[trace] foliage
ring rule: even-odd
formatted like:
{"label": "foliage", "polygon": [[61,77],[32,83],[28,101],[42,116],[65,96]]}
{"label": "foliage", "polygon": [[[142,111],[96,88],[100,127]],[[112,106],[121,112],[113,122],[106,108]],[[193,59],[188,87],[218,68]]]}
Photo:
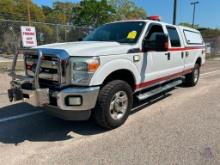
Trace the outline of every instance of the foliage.
{"label": "foliage", "polygon": [[31,14],[31,19],[34,21],[45,21],[45,15],[44,15],[42,10],[40,7],[33,3],[29,0],[1,0],[0,3],[1,8],[0,9],[0,18],[4,19],[21,20],[27,20],[27,9],[28,3],[29,3]]}
{"label": "foliage", "polygon": [[101,1],[93,0],[83,0],[78,4],[80,5],[74,6],[73,10],[73,24],[76,25],[96,26],[100,25],[113,20],[113,15],[115,12],[114,8],[106,1],[108,0],[99,0]]}
{"label": "foliage", "polygon": [[147,14],[143,8],[139,7],[136,6],[135,3],[129,0],[109,0],[108,2],[112,5],[116,12],[115,13],[115,19],[118,20],[135,19],[143,19],[147,18]]}
{"label": "foliage", "polygon": [[42,6],[42,8],[43,12],[46,17],[46,22],[56,24],[66,24],[70,22],[71,22],[72,16],[72,10],[74,5],[73,3],[65,2],[55,2],[52,8],[47,6]]}

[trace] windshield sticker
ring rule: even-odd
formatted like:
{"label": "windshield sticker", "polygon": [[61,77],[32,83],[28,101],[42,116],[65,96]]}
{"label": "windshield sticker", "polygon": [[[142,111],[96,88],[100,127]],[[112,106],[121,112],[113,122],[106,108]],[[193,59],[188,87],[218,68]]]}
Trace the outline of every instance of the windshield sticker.
{"label": "windshield sticker", "polygon": [[129,33],[127,37],[127,39],[132,39],[132,40],[136,38],[137,34],[137,31],[133,31],[129,32]]}

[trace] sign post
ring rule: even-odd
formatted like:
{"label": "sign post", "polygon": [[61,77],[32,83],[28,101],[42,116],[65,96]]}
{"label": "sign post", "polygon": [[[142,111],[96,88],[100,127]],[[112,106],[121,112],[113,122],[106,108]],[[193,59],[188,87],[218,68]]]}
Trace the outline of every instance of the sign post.
{"label": "sign post", "polygon": [[37,46],[36,30],[35,27],[31,26],[21,26],[21,30],[22,42],[23,47],[28,48]]}

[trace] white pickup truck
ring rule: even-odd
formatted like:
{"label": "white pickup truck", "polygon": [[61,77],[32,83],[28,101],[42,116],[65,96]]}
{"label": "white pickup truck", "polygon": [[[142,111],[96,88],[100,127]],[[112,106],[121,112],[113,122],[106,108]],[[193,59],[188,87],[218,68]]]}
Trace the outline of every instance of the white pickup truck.
{"label": "white pickup truck", "polygon": [[139,100],[143,100],[174,87],[182,83],[188,86],[195,86],[199,80],[200,68],[205,62],[205,45],[200,32],[192,28],[177,26],[149,19],[150,20],[119,21],[103,25],[92,32],[80,42],[58,43],[40,46],[24,51],[24,56],[26,76],[20,76],[16,75],[15,70],[17,55],[15,56],[12,68],[12,76],[11,87],[8,91],[10,101],[22,100],[26,101],[35,106],[37,106],[58,117],[68,120],[86,120],[92,115],[99,125],[110,129],[115,128],[123,124],[128,117],[135,97]]}

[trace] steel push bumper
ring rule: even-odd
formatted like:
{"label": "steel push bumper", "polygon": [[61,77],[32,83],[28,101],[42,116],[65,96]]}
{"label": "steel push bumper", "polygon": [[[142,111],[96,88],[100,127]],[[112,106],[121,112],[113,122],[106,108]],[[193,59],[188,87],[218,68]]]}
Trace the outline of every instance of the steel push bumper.
{"label": "steel push bumper", "polygon": [[[11,88],[8,90],[8,94],[9,100],[12,102],[13,101],[24,100],[22,99],[27,100],[24,98],[28,98],[28,102],[33,105],[36,106],[42,106],[46,104],[49,104],[48,94],[49,89],[40,89],[39,81],[39,77],[40,67],[41,61],[43,56],[42,51],[39,50],[38,53],[38,59],[35,73],[33,78],[31,77],[24,76],[20,76],[16,75],[16,65],[19,53],[19,52],[16,53],[13,60],[11,73],[9,74],[12,78],[11,84]],[[27,83],[29,86],[28,90],[26,87],[24,90],[25,83],[27,87]]]}
{"label": "steel push bumper", "polygon": [[[17,59],[18,54],[15,55],[12,66],[12,71],[10,75],[12,76],[11,87],[8,91],[9,100],[12,101],[24,100],[26,102],[34,106],[43,108],[54,115],[61,118],[69,120],[81,120],[88,119],[91,113],[91,109],[95,107],[97,98],[99,93],[99,87],[70,87],[64,88],[59,91],[52,91],[48,88],[40,88],[39,80],[39,76],[41,61],[43,57],[43,54],[41,50],[38,50],[38,59],[35,73],[34,76],[35,77],[19,76],[16,75],[15,70]],[[49,100],[52,98],[56,100],[56,105],[51,104]],[[69,100],[74,100],[71,102],[75,103],[77,100],[77,105],[71,104]]]}

